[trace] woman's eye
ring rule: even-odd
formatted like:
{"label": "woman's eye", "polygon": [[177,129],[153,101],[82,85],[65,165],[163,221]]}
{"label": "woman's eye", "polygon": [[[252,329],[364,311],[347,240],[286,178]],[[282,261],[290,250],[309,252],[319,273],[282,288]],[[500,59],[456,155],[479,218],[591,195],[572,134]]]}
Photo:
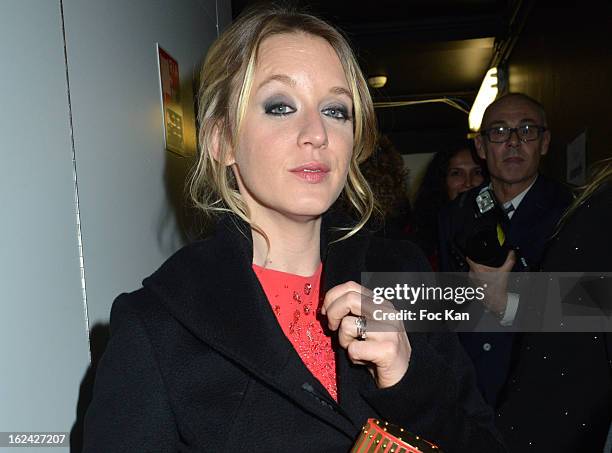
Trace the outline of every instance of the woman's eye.
{"label": "woman's eye", "polygon": [[448,176],[453,177],[459,176],[460,175],[460,171],[456,170],[450,170],[448,174]]}
{"label": "woman's eye", "polygon": [[322,113],[327,116],[332,118],[346,121],[346,120],[350,119],[349,114],[348,116],[348,111],[345,107],[337,106],[335,107],[329,107],[322,110]]}
{"label": "woman's eye", "polygon": [[289,105],[285,103],[276,103],[270,104],[265,106],[265,113],[268,114],[280,116],[284,116],[295,112],[295,109]]}

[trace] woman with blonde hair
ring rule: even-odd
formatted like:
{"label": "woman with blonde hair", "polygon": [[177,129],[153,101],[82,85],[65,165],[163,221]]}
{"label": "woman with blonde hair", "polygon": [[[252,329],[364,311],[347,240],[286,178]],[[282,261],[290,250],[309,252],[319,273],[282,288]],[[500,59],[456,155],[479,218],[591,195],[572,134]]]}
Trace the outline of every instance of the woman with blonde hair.
{"label": "woman with blonde hair", "polygon": [[[143,283],[143,288],[115,300],[111,316],[111,339],[98,368],[94,396],[85,421],[85,452],[258,451],[347,452],[368,417],[377,417],[402,426],[439,444],[444,451],[497,451],[502,449],[492,425],[492,415],[477,394],[470,368],[451,334],[407,334],[401,322],[376,331],[368,330],[366,314],[372,302],[370,291],[357,283],[363,271],[428,271],[427,262],[415,246],[374,239],[363,230],[373,208],[373,196],[358,167],[376,144],[375,117],[367,86],[346,40],[334,28],[314,16],[276,7],[252,10],[234,22],[211,47],[202,69],[199,112],[201,154],[191,181],[191,194],[197,205],[207,213],[221,213],[217,231],[211,238],[185,246]],[[337,218],[330,209],[342,191],[355,209],[356,219]]]}

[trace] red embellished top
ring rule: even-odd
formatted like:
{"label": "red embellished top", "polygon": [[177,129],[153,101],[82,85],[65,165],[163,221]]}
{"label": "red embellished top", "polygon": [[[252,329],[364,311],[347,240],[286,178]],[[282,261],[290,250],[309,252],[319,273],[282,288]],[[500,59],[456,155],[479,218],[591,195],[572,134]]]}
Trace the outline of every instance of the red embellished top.
{"label": "red embellished top", "polygon": [[322,263],[313,276],[306,277],[265,268],[253,264],[253,268],[261,284],[279,323],[285,335],[290,341],[302,360],[309,370],[321,383],[332,397],[337,400],[335,357],[331,342],[331,338],[324,333],[321,321],[317,316],[321,302],[319,298]]}

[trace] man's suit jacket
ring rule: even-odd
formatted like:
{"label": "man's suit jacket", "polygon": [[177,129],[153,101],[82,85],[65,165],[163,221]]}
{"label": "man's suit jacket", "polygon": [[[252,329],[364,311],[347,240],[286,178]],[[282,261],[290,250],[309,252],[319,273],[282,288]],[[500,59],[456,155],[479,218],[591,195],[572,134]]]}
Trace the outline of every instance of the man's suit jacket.
{"label": "man's suit jacket", "polygon": [[[537,270],[545,249],[546,244],[552,235],[559,220],[572,198],[570,192],[561,185],[540,174],[524,197],[506,226],[506,237],[511,246],[519,248],[519,255],[526,259],[530,269]],[[496,406],[498,397],[507,380],[511,367],[513,346],[515,335],[508,333],[465,333],[459,335],[461,342],[474,364],[476,370],[478,385],[486,399],[492,406]],[[473,203],[482,186],[463,193],[440,214],[440,247],[441,271],[451,272],[460,270],[455,266],[451,255],[450,248],[454,237],[461,232],[467,204]],[[519,267],[518,262],[515,271]]]}
{"label": "man's suit jacket", "polygon": [[[305,366],[281,330],[252,268],[251,231],[233,216],[220,225],[214,237],[187,246],[172,257],[134,293],[121,295],[114,303],[111,318],[111,339],[97,371],[93,400],[86,415],[84,431],[84,452],[111,452],[282,451],[348,452],[366,418],[375,416],[400,425],[440,445],[444,451],[502,452],[503,448],[493,427],[492,413],[478,394],[469,362],[453,334],[409,334],[412,350],[409,368],[403,379],[391,388],[378,389],[365,367],[352,365],[341,348],[336,353],[339,403],[334,402]],[[333,244],[331,233],[322,235],[323,283],[325,290],[349,280],[359,281],[361,271],[428,271],[426,260],[414,245],[380,240],[363,233]]]}

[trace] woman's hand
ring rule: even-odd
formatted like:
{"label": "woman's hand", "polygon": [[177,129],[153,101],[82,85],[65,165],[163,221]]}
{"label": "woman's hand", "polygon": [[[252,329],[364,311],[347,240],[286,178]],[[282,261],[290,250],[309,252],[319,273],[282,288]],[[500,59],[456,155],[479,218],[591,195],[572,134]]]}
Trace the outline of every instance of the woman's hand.
{"label": "woman's hand", "polygon": [[[381,310],[385,313],[396,312],[392,304],[386,301],[381,304],[374,304],[371,291],[355,282],[350,281],[343,284],[336,286],[328,291],[323,302],[321,313],[327,316],[329,328],[333,331],[338,331],[338,337],[340,345],[347,350],[349,358],[353,363],[367,366],[376,382],[378,388],[384,388],[392,386],[399,382],[408,369],[411,352],[411,347],[402,321],[375,321],[373,315],[374,310]],[[367,324],[365,341],[359,338],[357,320],[359,316],[364,316]]]}

